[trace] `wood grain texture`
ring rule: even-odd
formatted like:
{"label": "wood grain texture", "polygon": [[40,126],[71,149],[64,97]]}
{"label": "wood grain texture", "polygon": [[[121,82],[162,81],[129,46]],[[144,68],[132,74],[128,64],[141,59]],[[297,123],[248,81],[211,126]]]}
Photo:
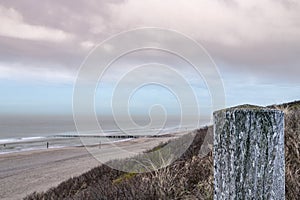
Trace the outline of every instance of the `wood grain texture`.
{"label": "wood grain texture", "polygon": [[227,199],[285,199],[285,182],[284,149],[284,115],[282,111],[258,107],[248,106],[244,106],[240,108],[236,107],[214,112],[214,148],[213,152],[214,158],[214,184],[215,190],[214,195],[214,199],[222,200]]}

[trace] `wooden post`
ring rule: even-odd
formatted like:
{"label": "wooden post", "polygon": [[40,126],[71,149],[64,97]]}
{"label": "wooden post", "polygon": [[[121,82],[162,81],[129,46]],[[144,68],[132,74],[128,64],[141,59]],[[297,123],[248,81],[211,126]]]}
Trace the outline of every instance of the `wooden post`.
{"label": "wooden post", "polygon": [[284,151],[284,115],[282,111],[247,105],[221,110],[214,113],[214,148],[213,152],[214,160],[214,199],[219,200],[234,199],[238,200],[243,199],[276,199],[280,200],[285,199],[285,174]]}

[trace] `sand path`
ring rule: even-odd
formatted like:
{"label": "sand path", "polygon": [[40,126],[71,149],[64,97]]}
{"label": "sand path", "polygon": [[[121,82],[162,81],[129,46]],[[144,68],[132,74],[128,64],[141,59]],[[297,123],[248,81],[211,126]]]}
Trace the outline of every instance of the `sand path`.
{"label": "sand path", "polygon": [[[0,155],[0,199],[21,199],[27,195],[35,191],[44,191],[55,186],[71,177],[77,176],[101,164],[98,160],[97,160],[83,147],[71,147],[73,148],[50,149],[35,151],[6,154]],[[141,138],[119,143],[117,145],[130,152],[140,153],[157,145],[162,141],[166,141],[171,139],[167,137],[165,138]],[[101,145],[101,155],[104,161],[107,161],[116,158],[125,158],[133,155],[125,151],[116,155],[113,151],[111,145]]]}

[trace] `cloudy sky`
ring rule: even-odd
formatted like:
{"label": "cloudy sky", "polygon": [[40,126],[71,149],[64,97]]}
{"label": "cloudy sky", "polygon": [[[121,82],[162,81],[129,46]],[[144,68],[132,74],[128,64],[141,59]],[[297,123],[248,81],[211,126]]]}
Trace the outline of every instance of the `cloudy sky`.
{"label": "cloudy sky", "polygon": [[[35,113],[44,114],[71,113],[73,85],[80,66],[84,59],[95,46],[115,34],[133,29],[145,27],[156,27],[174,30],[194,39],[206,49],[218,67],[224,86],[226,101],[226,106],[248,103],[264,105],[296,100],[300,98],[300,2],[296,0],[245,0],[241,1],[227,0],[163,0],[102,0],[96,1],[70,0],[60,1],[46,0],[42,2],[31,0],[24,1],[14,0],[1,0],[0,7],[0,108],[2,114],[20,114]],[[142,106],[147,94],[166,98],[159,99],[160,103],[172,101],[169,93],[154,87],[148,87],[133,98],[136,105]],[[143,55],[131,57],[115,66],[108,79],[115,76],[138,58],[143,60]],[[159,54],[156,59],[168,60],[168,55]],[[200,92],[196,95],[200,100],[207,95]],[[158,78],[164,78],[165,74],[152,74]],[[185,67],[182,63],[172,64],[176,67]],[[102,103],[103,108],[108,108],[109,104]],[[202,88],[201,81],[195,87]],[[191,82],[194,77],[187,75]],[[190,72],[186,65],[186,74]],[[108,91],[103,96],[110,96]],[[202,104],[206,104],[206,100],[202,100]],[[149,98],[154,103],[155,98]]]}

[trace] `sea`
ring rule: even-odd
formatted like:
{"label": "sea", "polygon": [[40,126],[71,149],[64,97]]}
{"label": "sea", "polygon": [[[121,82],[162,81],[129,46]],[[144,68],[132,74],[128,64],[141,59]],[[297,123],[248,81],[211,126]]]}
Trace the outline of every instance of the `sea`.
{"label": "sea", "polygon": [[[109,141],[105,136],[136,135],[148,135],[149,133],[164,134],[185,130],[192,130],[208,123],[208,120],[203,120],[198,126],[198,127],[193,124],[180,125],[178,121],[173,119],[166,122],[163,128],[154,125],[149,128],[143,125],[148,124],[148,120],[142,119],[136,124],[141,124],[140,128],[129,128],[126,130],[120,130],[112,118],[106,118],[102,120],[98,120],[101,129],[93,130],[87,130],[86,133],[78,133],[72,116],[29,116],[25,115],[15,116],[8,115],[10,116],[0,116],[0,154],[6,154],[16,152],[47,149],[48,148],[58,148],[80,146],[86,145],[88,140],[88,145],[94,145],[117,142],[130,139],[131,138],[109,138]],[[85,143],[82,142],[82,137],[84,137]]]}

